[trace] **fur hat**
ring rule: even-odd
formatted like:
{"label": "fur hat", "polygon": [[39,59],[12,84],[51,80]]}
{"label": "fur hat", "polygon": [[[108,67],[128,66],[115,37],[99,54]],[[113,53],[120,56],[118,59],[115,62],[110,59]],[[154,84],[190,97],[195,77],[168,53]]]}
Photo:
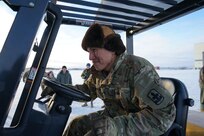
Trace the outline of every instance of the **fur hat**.
{"label": "fur hat", "polygon": [[106,26],[102,26],[98,24],[93,24],[87,31],[82,41],[82,47],[86,52],[88,47],[92,48],[91,47],[105,48],[105,49],[116,53],[116,55],[119,55],[123,53],[126,49],[120,37],[120,35],[115,33],[111,28]]}

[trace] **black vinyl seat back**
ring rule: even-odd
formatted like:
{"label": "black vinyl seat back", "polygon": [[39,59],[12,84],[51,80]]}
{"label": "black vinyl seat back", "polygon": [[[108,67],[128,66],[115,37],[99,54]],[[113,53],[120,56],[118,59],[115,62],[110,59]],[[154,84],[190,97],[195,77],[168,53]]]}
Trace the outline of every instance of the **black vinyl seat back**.
{"label": "black vinyl seat back", "polygon": [[170,128],[163,136],[185,136],[186,134],[186,126],[187,122],[188,110],[189,106],[193,106],[194,104],[194,100],[188,97],[188,92],[185,85],[180,80],[172,78],[161,78],[165,88],[175,94],[173,94],[175,98],[174,102],[176,107],[176,117],[174,122]]}

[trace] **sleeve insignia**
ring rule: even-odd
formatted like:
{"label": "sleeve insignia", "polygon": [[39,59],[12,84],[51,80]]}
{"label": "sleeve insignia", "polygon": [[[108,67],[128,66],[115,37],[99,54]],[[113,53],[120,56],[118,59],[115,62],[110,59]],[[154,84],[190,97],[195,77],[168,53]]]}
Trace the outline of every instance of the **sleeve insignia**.
{"label": "sleeve insignia", "polygon": [[164,95],[163,97],[159,92],[154,89],[151,89],[153,90],[149,90],[151,91],[147,94],[149,99],[153,101],[156,105],[158,105],[162,103],[164,99]]}

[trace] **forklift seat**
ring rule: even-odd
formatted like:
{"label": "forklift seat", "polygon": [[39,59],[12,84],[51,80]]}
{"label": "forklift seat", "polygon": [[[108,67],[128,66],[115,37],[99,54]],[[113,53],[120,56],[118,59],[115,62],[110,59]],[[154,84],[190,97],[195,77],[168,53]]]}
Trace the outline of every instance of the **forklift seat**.
{"label": "forklift seat", "polygon": [[161,136],[185,136],[186,134],[186,128],[188,112],[188,107],[194,105],[194,100],[190,98],[188,98],[188,94],[187,90],[185,86],[180,80],[172,78],[161,78],[163,86],[168,90],[169,90],[172,95],[176,95],[174,97],[174,103],[176,107],[176,117],[172,125],[166,133]]}

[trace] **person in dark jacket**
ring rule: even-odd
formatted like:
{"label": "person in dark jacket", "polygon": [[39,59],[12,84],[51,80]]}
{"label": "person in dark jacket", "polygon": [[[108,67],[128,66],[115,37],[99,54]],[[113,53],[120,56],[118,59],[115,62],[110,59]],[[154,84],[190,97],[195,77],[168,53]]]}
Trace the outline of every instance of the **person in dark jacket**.
{"label": "person in dark jacket", "polygon": [[57,77],[57,81],[63,84],[68,84],[72,85],[72,79],[71,75],[67,69],[66,65],[65,67],[64,65],[61,70],[58,74]]}

